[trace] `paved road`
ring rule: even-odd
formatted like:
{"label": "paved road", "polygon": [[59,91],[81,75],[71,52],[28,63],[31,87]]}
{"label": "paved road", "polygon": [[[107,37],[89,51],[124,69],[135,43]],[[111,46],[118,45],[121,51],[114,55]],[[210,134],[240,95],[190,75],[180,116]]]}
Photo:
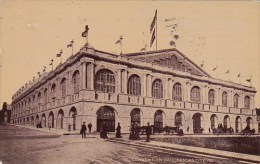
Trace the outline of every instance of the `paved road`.
{"label": "paved road", "polygon": [[131,146],[112,142],[96,138],[81,139],[79,135],[59,136],[44,132],[11,126],[0,126],[0,160],[5,164],[18,164],[23,163],[34,164],[49,163],[47,164],[58,163],[66,164],[91,163],[111,163],[115,164],[120,163],[239,163],[239,161],[227,159],[214,158],[206,156],[202,157],[195,154],[188,154],[181,152],[176,152],[168,150],[161,150],[157,148],[147,148],[140,146]]}

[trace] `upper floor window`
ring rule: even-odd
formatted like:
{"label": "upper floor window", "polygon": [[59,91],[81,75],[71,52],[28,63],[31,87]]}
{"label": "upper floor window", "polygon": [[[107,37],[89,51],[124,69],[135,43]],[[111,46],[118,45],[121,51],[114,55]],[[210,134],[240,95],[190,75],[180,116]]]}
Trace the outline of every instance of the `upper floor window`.
{"label": "upper floor window", "polygon": [[47,87],[44,91],[44,102],[47,102]]}
{"label": "upper floor window", "polygon": [[63,97],[67,96],[66,95],[66,78],[63,78],[61,81],[60,88],[61,86],[62,96]]}
{"label": "upper floor window", "polygon": [[73,88],[74,93],[78,93],[79,91],[80,76],[79,71],[75,71],[72,78]]}
{"label": "upper floor window", "polygon": [[238,108],[239,97],[238,94],[235,94],[233,100],[235,109],[236,108]]}
{"label": "upper floor window", "polygon": [[228,97],[228,96],[227,92],[223,92],[222,95],[222,105],[226,107],[227,107]]}
{"label": "upper floor window", "polygon": [[245,96],[244,101],[244,108],[249,109],[250,109],[250,97],[249,96]]}
{"label": "upper floor window", "polygon": [[139,76],[137,75],[133,75],[129,78],[128,83],[128,94],[133,95],[141,95],[141,81]]}
{"label": "upper floor window", "polygon": [[114,93],[115,91],[115,78],[113,72],[109,70],[105,69],[101,70],[100,70],[96,73],[95,80],[95,89],[98,91],[106,92],[106,93],[110,92]]}
{"label": "upper floor window", "polygon": [[153,82],[152,89],[152,97],[160,99],[161,98],[163,98],[163,88],[162,81],[158,79],[157,79]]}
{"label": "upper floor window", "polygon": [[200,88],[196,86],[192,88],[191,91],[190,97],[192,102],[195,103],[200,103]]}
{"label": "upper floor window", "polygon": [[215,92],[212,88],[210,91],[209,89],[208,96],[208,103],[212,105],[214,105],[215,101]]}
{"label": "upper floor window", "polygon": [[57,84],[53,83],[51,89],[51,95],[54,96],[55,96],[56,89],[56,85]]}
{"label": "upper floor window", "polygon": [[172,94],[173,98],[173,100],[180,101],[182,101],[182,87],[180,83],[176,83],[173,87],[172,93],[173,92]]}

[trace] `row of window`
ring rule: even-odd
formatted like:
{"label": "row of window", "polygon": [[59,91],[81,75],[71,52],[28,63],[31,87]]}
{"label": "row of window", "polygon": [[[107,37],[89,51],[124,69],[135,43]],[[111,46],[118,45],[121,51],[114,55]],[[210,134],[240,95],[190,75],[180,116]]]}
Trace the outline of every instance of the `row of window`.
{"label": "row of window", "polygon": [[[112,71],[106,69],[102,69],[96,73],[95,78],[95,90],[108,93],[115,93],[116,83],[114,75]],[[132,95],[141,96],[141,78],[137,75],[132,75],[128,81],[128,94]],[[155,79],[152,84],[152,97],[160,99],[163,98],[163,84],[161,79]],[[196,103],[201,103],[201,92],[200,87],[196,86],[191,89],[190,98],[191,102]],[[172,99],[178,101],[182,101],[182,86],[180,83],[176,83],[172,89]],[[75,71],[72,77],[72,81],[73,93],[78,93],[80,84],[80,76],[79,71]],[[63,78],[60,83],[61,95],[63,97],[65,97],[67,93],[67,82],[66,78]],[[212,88],[208,93],[208,103],[214,106],[215,102],[215,92]],[[227,107],[228,103],[228,93],[223,91],[222,96],[222,105]],[[250,109],[250,97],[245,95],[244,102],[244,108]],[[233,100],[233,104],[235,108],[238,108],[239,100],[239,96],[235,93]],[[53,83],[51,89],[51,95],[54,96],[56,91],[56,85],[57,84]],[[44,102],[47,102],[47,87],[44,91]],[[39,101],[41,98],[41,92],[39,92],[37,98]],[[35,101],[35,95],[32,100]]]}

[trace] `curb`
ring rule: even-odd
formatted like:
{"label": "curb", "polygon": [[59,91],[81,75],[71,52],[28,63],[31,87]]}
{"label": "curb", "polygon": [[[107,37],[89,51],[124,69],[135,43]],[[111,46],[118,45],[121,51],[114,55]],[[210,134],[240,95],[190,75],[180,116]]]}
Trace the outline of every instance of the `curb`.
{"label": "curb", "polygon": [[[249,162],[254,163],[259,163],[259,161],[257,160],[246,158],[242,158],[231,156],[228,154],[224,155],[211,153],[209,152],[204,152],[192,150],[190,150],[183,148],[176,148],[164,146],[156,145],[151,145],[144,142],[132,143],[130,142],[132,141],[128,141],[117,139],[109,139],[106,141],[113,142],[123,144],[134,146],[140,146],[148,148],[156,148],[154,147],[161,149],[167,149],[167,151],[183,151],[185,153],[195,153],[201,155],[209,155],[213,157],[218,157],[234,159],[236,160]],[[247,154],[242,154],[245,155],[249,155]]]}

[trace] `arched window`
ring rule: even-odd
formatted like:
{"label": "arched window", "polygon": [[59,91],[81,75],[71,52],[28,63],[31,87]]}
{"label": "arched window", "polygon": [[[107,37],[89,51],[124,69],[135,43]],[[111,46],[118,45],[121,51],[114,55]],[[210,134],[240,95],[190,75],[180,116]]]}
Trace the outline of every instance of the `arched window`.
{"label": "arched window", "polygon": [[153,82],[152,89],[152,97],[160,99],[161,98],[163,98],[163,88],[162,81],[158,79],[157,79]]}
{"label": "arched window", "polygon": [[223,92],[222,95],[222,106],[223,106],[227,107],[228,97],[228,96],[227,92]]}
{"label": "arched window", "polygon": [[245,96],[244,101],[244,108],[249,109],[250,109],[250,97],[249,96]]}
{"label": "arched window", "polygon": [[55,97],[56,88],[56,84],[54,83],[53,82],[51,89],[51,96],[54,97]]}
{"label": "arched window", "polygon": [[179,101],[182,101],[182,87],[180,83],[176,83],[173,87],[173,92],[172,90],[173,94],[172,92],[173,100]]}
{"label": "arched window", "polygon": [[196,86],[192,88],[191,91],[190,98],[191,96],[191,101],[194,103],[200,103],[200,88]]}
{"label": "arched window", "polygon": [[79,91],[79,87],[80,83],[79,85],[80,80],[80,76],[79,71],[75,71],[72,77],[73,89],[74,93],[78,93]]}
{"label": "arched window", "polygon": [[67,96],[66,95],[66,78],[63,78],[61,82],[62,98],[63,97]]}
{"label": "arched window", "polygon": [[215,101],[215,92],[212,88],[210,91],[209,89],[208,96],[208,103],[212,105],[214,105]]}
{"label": "arched window", "polygon": [[106,92],[106,93],[110,92],[114,93],[115,91],[115,78],[113,72],[109,70],[105,69],[104,69],[102,70],[101,70],[96,73],[95,82],[95,89],[98,91]]}
{"label": "arched window", "polygon": [[128,83],[128,94],[133,95],[141,95],[141,81],[139,76],[137,75],[133,75],[129,78]]}
{"label": "arched window", "polygon": [[235,109],[236,108],[238,108],[239,97],[238,94],[235,94],[233,100]]}
{"label": "arched window", "polygon": [[47,103],[47,87],[44,91],[43,97],[44,95],[43,99],[44,97],[44,102]]}

